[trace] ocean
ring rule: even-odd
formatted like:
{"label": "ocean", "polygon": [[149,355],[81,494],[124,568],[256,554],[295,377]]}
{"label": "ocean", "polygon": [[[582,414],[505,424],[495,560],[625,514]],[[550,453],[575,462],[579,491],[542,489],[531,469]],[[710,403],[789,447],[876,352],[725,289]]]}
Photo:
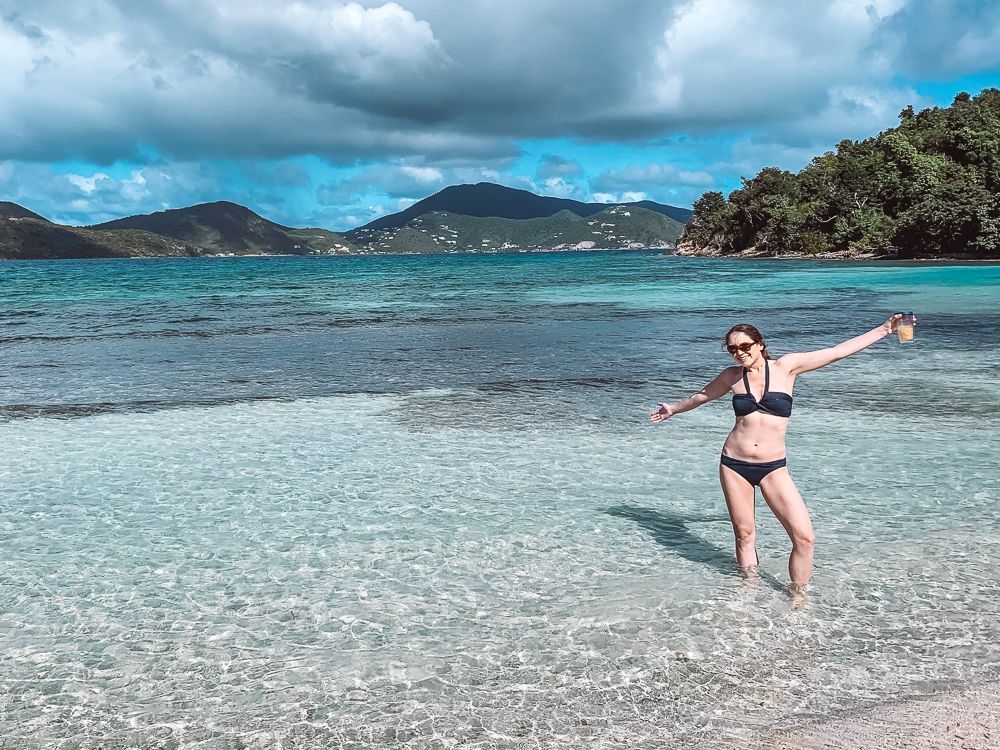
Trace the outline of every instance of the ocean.
{"label": "ocean", "polygon": [[[995,457],[1000,453],[1000,265],[699,259],[635,251],[480,256],[292,257],[61,261],[0,265],[0,748],[574,748],[753,747],[770,733],[929,694],[1000,680],[1000,478]],[[805,607],[793,607],[785,590],[789,541],[763,502],[757,503],[762,579],[750,583],[736,575],[729,524],[717,476],[719,451],[734,418],[727,397],[653,427],[649,410],[698,390],[729,364],[721,337],[734,322],[760,327],[773,354],[831,346],[911,309],[919,316],[915,343],[889,340],[798,380],[788,439],[789,468],[810,509],[816,532],[816,568]]]}

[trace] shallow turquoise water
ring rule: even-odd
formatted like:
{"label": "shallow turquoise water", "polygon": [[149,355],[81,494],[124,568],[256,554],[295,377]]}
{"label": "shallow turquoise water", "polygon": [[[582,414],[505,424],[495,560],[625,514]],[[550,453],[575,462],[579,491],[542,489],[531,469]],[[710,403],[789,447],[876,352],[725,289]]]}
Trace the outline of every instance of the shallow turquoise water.
{"label": "shallow turquoise water", "polygon": [[[681,259],[640,252],[455,258],[290,258],[0,264],[3,411],[0,433],[0,734],[12,747],[463,747],[751,746],[767,731],[1000,676],[998,452],[1000,269],[993,267]],[[757,323],[775,353],[825,346],[869,329],[900,308],[920,315],[916,344],[888,341],[798,381],[789,439],[789,466],[812,511],[818,537],[816,574],[808,605],[794,611],[783,590],[788,539],[763,504],[758,515],[764,579],[753,587],[733,574],[730,530],[716,476],[719,449],[733,418],[725,399],[653,429],[645,419],[654,402],[695,391],[727,364],[718,339],[734,321]]]}

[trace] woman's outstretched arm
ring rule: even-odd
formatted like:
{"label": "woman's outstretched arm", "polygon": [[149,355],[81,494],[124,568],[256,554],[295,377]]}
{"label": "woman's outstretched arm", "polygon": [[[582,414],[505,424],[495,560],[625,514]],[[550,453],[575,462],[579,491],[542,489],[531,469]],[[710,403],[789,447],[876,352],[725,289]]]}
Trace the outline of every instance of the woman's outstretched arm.
{"label": "woman's outstretched arm", "polygon": [[901,314],[894,314],[884,323],[868,332],[855,337],[829,348],[809,352],[793,353],[783,356],[779,360],[791,375],[795,375],[815,370],[852,355],[870,346],[895,331],[901,318]]}
{"label": "woman's outstretched arm", "polygon": [[671,404],[661,403],[658,408],[650,414],[650,419],[655,425],[679,413],[689,411],[710,401],[719,398],[729,391],[732,386],[732,371],[737,368],[730,367],[725,369],[711,382],[698,392]]}

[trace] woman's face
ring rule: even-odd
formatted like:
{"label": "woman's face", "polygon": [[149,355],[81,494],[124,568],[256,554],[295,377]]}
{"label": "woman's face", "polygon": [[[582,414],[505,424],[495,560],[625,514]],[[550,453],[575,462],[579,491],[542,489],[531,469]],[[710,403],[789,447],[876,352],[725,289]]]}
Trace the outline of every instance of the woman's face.
{"label": "woman's face", "polygon": [[726,347],[731,356],[740,364],[745,367],[755,364],[761,358],[762,348],[760,343],[754,342],[752,338],[746,334],[741,332],[736,332],[727,337]]}

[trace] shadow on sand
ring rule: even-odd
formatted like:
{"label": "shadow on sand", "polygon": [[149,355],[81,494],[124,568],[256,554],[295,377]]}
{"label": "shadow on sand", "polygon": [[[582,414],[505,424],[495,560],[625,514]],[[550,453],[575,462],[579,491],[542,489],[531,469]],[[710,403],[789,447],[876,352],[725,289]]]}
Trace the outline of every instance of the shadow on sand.
{"label": "shadow on sand", "polygon": [[[654,541],[689,561],[709,566],[730,577],[739,577],[733,550],[729,548],[722,548],[691,531],[688,526],[705,523],[731,523],[728,517],[685,518],[666,511],[631,505],[619,505],[604,509],[607,514],[633,521],[649,532]],[[785,586],[772,575],[760,572],[760,578],[773,588],[784,592]]]}

